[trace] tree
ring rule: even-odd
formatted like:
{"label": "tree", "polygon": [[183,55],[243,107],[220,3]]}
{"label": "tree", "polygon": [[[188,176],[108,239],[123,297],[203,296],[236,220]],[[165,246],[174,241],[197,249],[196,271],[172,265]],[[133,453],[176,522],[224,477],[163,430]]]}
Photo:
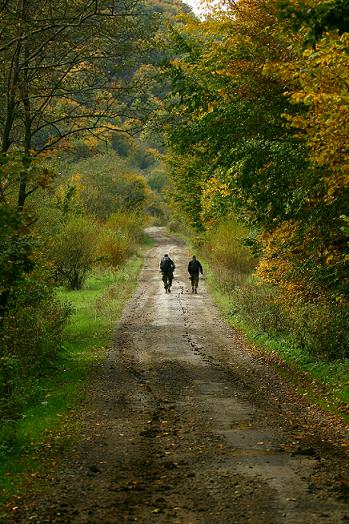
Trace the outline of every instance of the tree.
{"label": "tree", "polygon": [[206,2],[213,5],[205,22],[189,20],[185,26],[172,32],[169,49],[176,47],[177,57],[170,56],[164,74],[171,80],[171,91],[166,103],[168,117],[164,125],[171,151],[169,156],[173,183],[172,193],[185,214],[191,212],[193,225],[198,229],[206,228],[232,213],[256,231],[254,246],[260,257],[258,272],[260,278],[278,288],[289,309],[299,307],[309,311],[316,303],[321,311],[334,311],[328,323],[328,331],[342,336],[342,327],[348,317],[348,222],[347,211],[349,203],[347,138],[348,134],[348,33],[337,15],[346,8],[340,1],[328,3],[321,0],[289,3],[293,11],[298,13],[301,30],[295,30],[294,19],[285,18],[283,8],[274,0],[227,0],[223,2]]}
{"label": "tree", "polygon": [[[23,0],[19,2],[7,2],[2,13],[3,30],[1,34],[3,51],[1,57],[3,90],[4,95],[1,103],[3,118],[1,122],[2,149],[5,153],[13,145],[22,149],[29,164],[29,154],[38,155],[71,135],[85,131],[100,134],[108,130],[123,129],[122,122],[129,120],[128,130],[139,129],[139,112],[132,104],[132,96],[135,97],[135,90],[129,84],[125,89],[121,76],[133,67],[134,62],[133,55],[140,36],[146,30],[142,24],[142,14],[133,0],[126,0],[120,4],[111,4],[107,2],[37,2]],[[18,196],[18,206],[23,207],[28,192],[34,191],[35,187],[28,188],[28,173],[22,175]],[[125,55],[129,58],[125,65]]]}
{"label": "tree", "polygon": [[[11,0],[1,6],[0,59],[0,126],[2,161],[0,204],[6,215],[8,208],[15,217],[13,230],[8,237],[8,241],[13,247],[7,253],[14,253],[19,236],[24,236],[27,247],[31,244],[32,226],[36,219],[25,208],[28,197],[32,195],[40,188],[47,186],[53,175],[38,159],[76,134],[87,133],[99,137],[116,130],[132,133],[139,129],[140,121],[146,115],[146,107],[139,108],[137,81],[133,86],[129,77],[139,60],[139,52],[143,45],[139,39],[152,29],[139,1],[130,0],[121,2],[93,1],[53,1]],[[0,291],[0,320],[4,317],[8,298],[13,282],[8,278],[5,288]],[[29,247],[25,257],[31,257]],[[23,258],[22,268],[27,267]],[[7,264],[14,264],[11,258]]]}
{"label": "tree", "polygon": [[[202,209],[207,206],[206,196],[211,195],[214,187],[220,188],[220,183],[214,185],[218,177],[225,184],[234,202],[239,201],[246,204],[255,186],[256,194],[261,192],[261,184],[253,177],[248,181],[238,175],[244,158],[243,148],[250,157],[260,158],[256,168],[272,169],[280,159],[282,148],[275,143],[289,142],[285,149],[285,156],[289,156],[295,142],[292,132],[285,127],[281,114],[288,105],[284,96],[286,89],[284,82],[264,73],[265,63],[285,60],[284,40],[278,40],[278,22],[272,2],[255,2],[246,0],[215,18],[210,18],[205,22],[191,21],[183,28],[172,33],[170,49],[176,46],[177,57],[169,60],[165,73],[171,78],[172,86],[171,93],[166,103],[170,117],[165,125],[169,142],[176,155],[196,158],[200,172],[196,176],[201,182],[192,195],[197,201],[194,209],[198,210],[197,223],[202,219]],[[274,168],[274,174],[270,171],[269,181],[274,187],[273,193],[264,192],[264,206],[275,206],[277,198],[285,196],[284,188],[278,188],[278,173]],[[240,198],[244,184],[250,185],[252,181],[257,183],[250,189],[248,198]],[[193,177],[191,168],[186,176],[188,180]],[[270,145],[268,154],[266,154],[266,142]],[[294,186],[290,180],[290,193]],[[188,159],[190,166],[194,161]],[[179,183],[176,190],[181,191]],[[283,181],[287,180],[286,172]],[[209,217],[205,208],[205,216]]]}
{"label": "tree", "polygon": [[77,290],[81,288],[96,260],[97,248],[97,226],[95,222],[87,217],[74,217],[69,219],[57,236],[53,238],[51,249],[51,254],[58,275],[58,279],[67,284],[70,289]]}

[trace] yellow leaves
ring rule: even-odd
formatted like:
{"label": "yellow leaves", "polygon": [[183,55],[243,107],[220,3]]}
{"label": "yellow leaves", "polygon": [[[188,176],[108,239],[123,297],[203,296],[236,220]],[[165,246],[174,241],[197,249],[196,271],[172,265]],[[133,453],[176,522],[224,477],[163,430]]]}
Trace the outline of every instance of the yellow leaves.
{"label": "yellow leaves", "polygon": [[326,266],[330,266],[334,267],[340,264],[341,260],[343,256],[340,252],[335,249],[336,248],[330,247],[332,248],[325,248],[322,253],[322,258]]}
{"label": "yellow leaves", "polygon": [[84,140],[84,143],[88,148],[91,152],[99,143],[99,141],[98,137],[91,134],[89,135],[84,137],[83,142]]}
{"label": "yellow leaves", "polygon": [[81,173],[77,172],[75,172],[71,177],[70,182],[71,184],[77,186],[75,185],[80,185],[81,183],[82,176]]}
{"label": "yellow leaves", "polygon": [[257,267],[257,274],[262,280],[266,282],[270,282],[271,279],[272,281],[271,274],[273,271],[273,267],[271,261],[266,259],[261,259]]}
{"label": "yellow leaves", "polygon": [[349,95],[348,91],[349,75],[349,57],[347,50],[349,39],[349,33],[341,35],[327,34],[318,42],[315,48],[307,49],[303,52],[299,60],[279,67],[281,77],[295,84],[286,94],[293,103],[309,106],[309,110],[305,116],[295,115],[284,115],[291,125],[303,131],[308,144],[310,161],[316,167],[320,166],[326,169],[323,179],[327,188],[326,203],[330,203],[340,196],[344,190],[349,189],[349,151],[348,147],[349,125]]}
{"label": "yellow leaves", "polygon": [[[324,181],[327,188],[327,193],[325,199],[325,203],[332,203],[342,192],[344,190],[349,188],[349,165],[347,164],[344,166],[342,166],[341,173],[335,173],[330,177],[325,177]],[[320,161],[322,158],[325,162],[325,156],[321,154]]]}
{"label": "yellow leaves", "polygon": [[339,304],[344,304],[346,301],[346,299],[344,295],[337,295],[335,298],[336,303]]}
{"label": "yellow leaves", "polygon": [[299,289],[299,284],[289,280],[288,277],[292,269],[292,264],[290,261],[290,249],[292,249],[293,244],[292,240],[297,232],[299,225],[294,221],[283,222],[283,224],[272,231],[261,236],[260,241],[262,249],[262,254],[257,269],[257,275],[262,281],[274,284],[278,284],[281,288],[290,292],[294,292]]}
{"label": "yellow leaves", "polygon": [[228,197],[231,195],[231,191],[229,188],[228,184],[225,183],[220,181],[215,178],[211,178],[206,184],[206,186],[204,190],[203,191],[203,195],[204,199],[208,199],[217,196]]}
{"label": "yellow leaves", "polygon": [[75,172],[70,178],[66,180],[64,184],[59,184],[55,191],[55,196],[58,202],[62,205],[68,197],[70,209],[81,209],[83,205],[82,194],[83,189],[82,176],[79,172]]}
{"label": "yellow leaves", "polygon": [[[302,103],[306,105],[316,105],[318,108],[318,104],[332,104],[334,105],[342,103],[343,97],[339,94],[328,93],[324,92],[316,93],[309,93],[305,91],[297,91],[299,92],[289,94],[292,102],[297,103]],[[340,112],[345,113],[347,108],[343,105]],[[335,117],[335,115],[332,116]]]}
{"label": "yellow leaves", "polygon": [[216,177],[211,177],[207,183],[207,190],[210,191],[210,190],[215,192],[218,191],[222,193],[230,194],[227,183],[223,182]]}
{"label": "yellow leaves", "polygon": [[207,226],[211,226],[214,222],[216,218],[216,212],[223,205],[228,209],[232,193],[232,192],[225,172],[218,171],[214,177],[212,177],[204,183],[201,194],[201,208],[202,206],[201,218]]}
{"label": "yellow leaves", "polygon": [[186,64],[183,61],[178,58],[175,58],[170,61],[171,65],[176,68],[180,69]]}
{"label": "yellow leaves", "polygon": [[211,73],[212,75],[225,76],[227,75],[227,71],[223,70],[213,70]]}
{"label": "yellow leaves", "polygon": [[325,260],[325,261],[327,265],[331,265],[331,262],[333,262],[335,258],[336,257],[332,254],[331,254],[327,256]]}

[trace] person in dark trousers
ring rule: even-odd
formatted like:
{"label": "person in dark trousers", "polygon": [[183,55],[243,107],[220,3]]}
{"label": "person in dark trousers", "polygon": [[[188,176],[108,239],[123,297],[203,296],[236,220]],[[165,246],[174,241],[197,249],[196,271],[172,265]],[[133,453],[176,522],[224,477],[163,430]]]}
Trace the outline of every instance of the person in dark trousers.
{"label": "person in dark trousers", "polygon": [[194,254],[192,258],[189,262],[188,267],[188,271],[190,275],[190,278],[192,286],[192,293],[197,293],[198,284],[199,280],[199,273],[203,274],[203,269],[200,262],[197,260],[195,255]]}
{"label": "person in dark trousers", "polygon": [[171,259],[168,254],[165,254],[161,260],[160,265],[160,270],[162,273],[162,279],[164,284],[165,292],[170,294],[171,290],[172,283],[173,277],[173,273],[175,269],[175,265],[173,261]]}

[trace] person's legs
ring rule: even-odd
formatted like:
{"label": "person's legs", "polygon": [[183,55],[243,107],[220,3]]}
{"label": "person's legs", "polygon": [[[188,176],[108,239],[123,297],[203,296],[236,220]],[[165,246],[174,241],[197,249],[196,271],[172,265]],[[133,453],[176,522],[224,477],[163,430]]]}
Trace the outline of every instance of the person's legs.
{"label": "person's legs", "polygon": [[195,274],[194,276],[193,274],[193,283],[194,293],[197,293],[198,284],[199,278],[199,274]]}
{"label": "person's legs", "polygon": [[163,277],[162,278],[164,285],[164,286],[166,293],[170,293],[171,292],[170,290],[172,283],[173,278],[173,274],[171,273],[163,273]]}
{"label": "person's legs", "polygon": [[169,274],[168,275],[168,292],[171,292],[171,289],[170,289],[172,285],[173,278],[173,274],[171,273]]}
{"label": "person's legs", "polygon": [[165,291],[167,294],[168,286],[168,277],[166,273],[163,273],[162,278],[162,279],[164,286]]}

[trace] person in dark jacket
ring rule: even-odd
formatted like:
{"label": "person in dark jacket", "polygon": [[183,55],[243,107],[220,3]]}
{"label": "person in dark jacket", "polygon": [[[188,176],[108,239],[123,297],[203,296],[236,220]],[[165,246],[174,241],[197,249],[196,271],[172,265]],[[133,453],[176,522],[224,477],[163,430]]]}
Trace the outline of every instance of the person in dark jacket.
{"label": "person in dark jacket", "polygon": [[188,271],[190,275],[190,278],[192,286],[192,293],[197,293],[198,284],[199,280],[199,273],[203,274],[203,269],[200,262],[197,260],[195,255],[194,254],[192,258],[189,262],[188,267]]}
{"label": "person in dark jacket", "polygon": [[175,265],[173,261],[171,259],[168,254],[165,254],[161,260],[160,265],[160,270],[162,273],[162,279],[164,284],[165,292],[170,294],[171,290],[172,283],[173,277],[173,273],[175,269]]}

